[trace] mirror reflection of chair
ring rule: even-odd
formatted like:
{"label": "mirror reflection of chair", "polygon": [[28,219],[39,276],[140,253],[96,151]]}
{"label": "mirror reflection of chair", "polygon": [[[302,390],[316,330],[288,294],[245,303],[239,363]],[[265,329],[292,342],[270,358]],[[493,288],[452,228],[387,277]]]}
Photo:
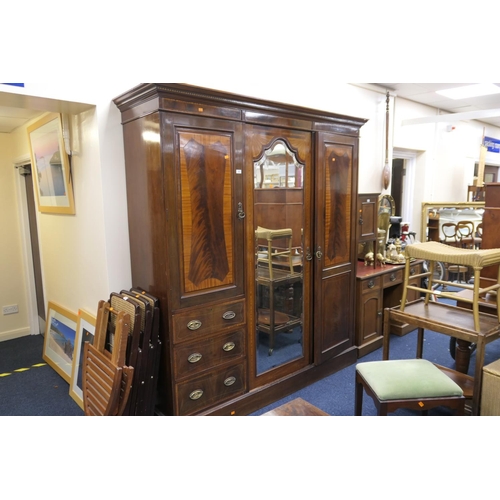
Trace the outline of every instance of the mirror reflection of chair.
{"label": "mirror reflection of chair", "polygon": [[474,232],[474,224],[470,221],[465,220],[457,222],[456,229],[456,233],[459,244],[462,248],[473,248],[474,242],[473,236]]}
{"label": "mirror reflection of chair", "polygon": [[481,221],[476,227],[473,237],[474,244],[474,248],[479,249],[481,248],[482,244],[483,225]]}
{"label": "mirror reflection of chair", "polygon": [[[294,283],[302,283],[302,272],[294,270],[294,256],[292,250],[292,240],[293,232],[291,228],[277,229],[269,229],[258,226],[255,232],[257,269],[256,270],[256,281],[259,288],[266,287],[269,293],[264,301],[264,293],[258,291],[257,296],[259,301],[257,315],[257,330],[267,333],[269,337],[269,345],[268,354],[272,355],[275,345],[275,334],[279,332],[292,332],[294,328],[302,324],[301,313],[295,313],[294,299],[290,300],[293,296]],[[287,290],[285,301],[277,290]],[[302,256],[297,257],[301,267]],[[268,307],[265,307],[265,302],[268,302]]]}
{"label": "mirror reflection of chair", "polygon": [[[288,261],[288,266],[291,274],[293,274],[292,243],[292,229],[288,228],[284,229],[269,229],[258,226],[255,232],[257,247],[257,264],[262,263],[268,263],[269,276],[272,281],[275,267],[283,270],[283,263]],[[258,243],[264,239],[267,243],[263,246]]]}
{"label": "mirror reflection of chair", "polygon": [[454,246],[458,246],[459,240],[457,234],[457,224],[449,222],[447,223],[443,223],[441,227],[441,231],[443,236],[441,239],[442,243]]}

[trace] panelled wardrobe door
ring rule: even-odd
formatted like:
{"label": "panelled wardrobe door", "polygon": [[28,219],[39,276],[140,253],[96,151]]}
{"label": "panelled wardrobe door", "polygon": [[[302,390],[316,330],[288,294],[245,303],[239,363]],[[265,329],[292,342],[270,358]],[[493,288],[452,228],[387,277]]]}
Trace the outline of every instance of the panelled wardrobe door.
{"label": "panelled wardrobe door", "polygon": [[353,223],[356,214],[357,170],[357,154],[358,138],[321,132],[317,134],[316,153],[317,163],[316,167],[315,230],[315,243],[313,259],[315,264],[314,279],[314,345],[315,363],[319,363],[354,348],[354,308],[355,292],[354,288],[356,267],[355,230]]}
{"label": "panelled wardrobe door", "polygon": [[168,256],[171,263],[169,274],[175,286],[171,287],[171,304],[173,309],[182,308],[222,299],[234,298],[244,294],[243,242],[245,221],[243,202],[242,127],[240,123],[163,112],[164,159],[165,169],[164,187],[168,220]]}
{"label": "panelled wardrobe door", "polygon": [[260,387],[311,364],[311,267],[305,256],[311,237],[310,215],[311,211],[312,167],[311,132],[274,127],[245,124],[245,162],[247,170],[247,185],[249,189],[249,214],[247,222],[247,238],[251,252],[248,258],[248,284],[256,292],[248,297],[249,372],[251,386]]}

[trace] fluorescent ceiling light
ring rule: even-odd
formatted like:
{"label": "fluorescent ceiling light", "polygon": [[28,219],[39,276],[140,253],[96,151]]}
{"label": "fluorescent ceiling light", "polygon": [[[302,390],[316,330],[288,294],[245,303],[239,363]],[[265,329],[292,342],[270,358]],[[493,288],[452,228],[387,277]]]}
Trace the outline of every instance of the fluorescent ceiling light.
{"label": "fluorescent ceiling light", "polygon": [[451,99],[460,99],[495,94],[500,93],[500,87],[491,83],[485,83],[483,84],[476,84],[453,88],[444,90],[437,91],[435,92]]}

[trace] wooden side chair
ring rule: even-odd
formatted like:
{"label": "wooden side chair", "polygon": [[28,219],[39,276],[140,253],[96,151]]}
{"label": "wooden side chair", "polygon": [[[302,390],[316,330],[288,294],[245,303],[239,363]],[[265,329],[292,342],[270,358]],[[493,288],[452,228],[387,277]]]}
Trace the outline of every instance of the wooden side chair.
{"label": "wooden side chair", "polygon": [[473,238],[474,240],[474,248],[476,249],[480,249],[482,245],[482,244],[483,225],[481,221],[476,227]]}
{"label": "wooden side chair", "polygon": [[474,248],[474,225],[472,221],[468,221],[459,221],[456,226],[456,230],[457,238],[459,242],[459,246],[463,248],[467,248],[469,249]]}
{"label": "wooden side chair", "polygon": [[363,391],[371,397],[375,404],[378,416],[384,416],[401,408],[420,411],[425,415],[430,409],[442,406],[446,406],[453,410],[456,415],[463,415],[465,407],[465,397],[462,389],[454,381],[428,360],[420,359],[410,359],[408,360],[388,360],[358,363],[356,367],[355,392],[355,416],[362,416]]}
{"label": "wooden side chair", "polygon": [[445,244],[454,246],[458,246],[459,240],[457,234],[457,225],[454,223],[443,223],[441,227],[442,237],[441,242]]}
{"label": "wooden side chair", "polygon": [[[258,226],[255,233],[257,249],[257,263],[265,263],[268,267],[270,280],[273,280],[275,267],[279,262],[279,259],[283,259],[283,264],[289,268],[290,275],[294,273],[292,251],[292,229],[288,228],[280,229],[268,229]],[[259,240],[264,241],[265,251],[259,251]],[[279,244],[279,250],[275,245]]]}

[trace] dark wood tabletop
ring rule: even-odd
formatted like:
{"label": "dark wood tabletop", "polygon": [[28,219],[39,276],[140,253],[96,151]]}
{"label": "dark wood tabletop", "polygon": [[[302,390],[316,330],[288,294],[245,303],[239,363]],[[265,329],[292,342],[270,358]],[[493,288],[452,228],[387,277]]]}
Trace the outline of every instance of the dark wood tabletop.
{"label": "dark wood tabletop", "polygon": [[261,415],[262,416],[329,416],[329,414],[325,412],[311,404],[301,398],[297,398],[293,400],[280,406]]}

